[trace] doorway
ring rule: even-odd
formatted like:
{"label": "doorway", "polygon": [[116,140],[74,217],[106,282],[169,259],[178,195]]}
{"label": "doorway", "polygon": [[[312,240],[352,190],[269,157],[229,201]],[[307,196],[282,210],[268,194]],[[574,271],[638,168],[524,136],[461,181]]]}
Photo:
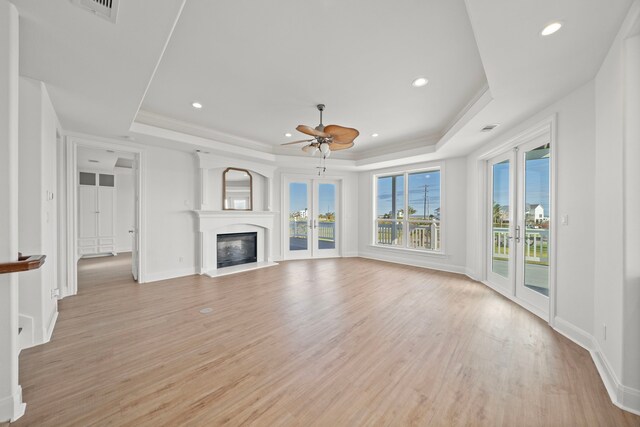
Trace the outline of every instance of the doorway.
{"label": "doorway", "polygon": [[489,203],[488,204],[488,234],[487,280],[529,310],[548,320],[550,304],[550,290],[552,286],[552,261],[553,241],[551,237],[552,209],[551,185],[552,159],[551,140],[549,134],[545,134],[521,143],[515,147],[492,158],[487,161]]}
{"label": "doorway", "polygon": [[67,220],[69,255],[68,266],[69,274],[68,295],[73,295],[78,293],[79,277],[85,278],[103,271],[112,273],[117,270],[122,280],[129,280],[133,283],[143,281],[140,267],[142,211],[142,151],[116,144],[90,141],[80,141],[70,138],[68,142],[67,157],[68,170],[67,181],[67,196],[69,200]]}
{"label": "doorway", "polygon": [[323,258],[340,256],[340,208],[339,203],[340,181],[325,179],[292,179],[285,179],[285,237],[284,241],[285,249],[285,259]]}

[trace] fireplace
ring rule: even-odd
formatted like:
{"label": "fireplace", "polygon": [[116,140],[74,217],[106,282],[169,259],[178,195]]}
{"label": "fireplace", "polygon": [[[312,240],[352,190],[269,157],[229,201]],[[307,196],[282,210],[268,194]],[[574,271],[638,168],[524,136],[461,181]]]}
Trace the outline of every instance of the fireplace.
{"label": "fireplace", "polygon": [[227,267],[242,264],[257,262],[257,232],[240,233],[217,234],[217,268]]}

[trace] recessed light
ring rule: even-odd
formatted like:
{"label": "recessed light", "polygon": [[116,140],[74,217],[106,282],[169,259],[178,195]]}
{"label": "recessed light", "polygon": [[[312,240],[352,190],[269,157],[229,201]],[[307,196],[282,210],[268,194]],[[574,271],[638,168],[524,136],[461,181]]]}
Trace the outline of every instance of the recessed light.
{"label": "recessed light", "polygon": [[374,138],[375,138],[379,136],[379,134],[375,133],[374,133],[370,136]]}
{"label": "recessed light", "polygon": [[292,136],[292,134],[290,133],[285,133],[284,136],[288,138]]}
{"label": "recessed light", "polygon": [[559,30],[560,30],[563,24],[559,21],[557,21],[551,23],[544,27],[540,34],[543,36],[546,36],[551,35],[555,33]]}
{"label": "recessed light", "polygon": [[192,105],[192,107],[198,109],[200,109],[204,106],[199,102],[193,102]]}
{"label": "recessed light", "polygon": [[416,78],[412,83],[413,86],[416,87],[421,87],[425,86],[428,82],[428,79],[427,79],[423,77],[418,77],[420,78]]}

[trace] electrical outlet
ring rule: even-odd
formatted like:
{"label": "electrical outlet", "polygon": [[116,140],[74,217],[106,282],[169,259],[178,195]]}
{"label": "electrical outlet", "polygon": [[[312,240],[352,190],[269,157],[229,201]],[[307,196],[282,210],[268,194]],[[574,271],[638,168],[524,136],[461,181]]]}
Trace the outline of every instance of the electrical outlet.
{"label": "electrical outlet", "polygon": [[51,290],[51,298],[59,298],[60,294],[60,290],[56,288]]}
{"label": "electrical outlet", "polygon": [[607,325],[605,324],[603,324],[603,338],[606,342],[607,336]]}
{"label": "electrical outlet", "polygon": [[183,263],[184,259],[183,257],[179,257],[179,263]]}

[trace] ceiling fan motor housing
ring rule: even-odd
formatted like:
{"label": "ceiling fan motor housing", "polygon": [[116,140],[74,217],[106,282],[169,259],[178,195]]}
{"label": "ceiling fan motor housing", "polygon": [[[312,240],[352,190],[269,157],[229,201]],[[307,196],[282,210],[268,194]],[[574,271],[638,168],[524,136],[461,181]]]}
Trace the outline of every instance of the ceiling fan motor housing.
{"label": "ceiling fan motor housing", "polygon": [[325,126],[323,125],[322,116],[322,112],[324,111],[325,105],[323,104],[319,104],[318,103],[317,108],[320,112],[320,123],[315,129],[321,132],[325,132],[324,131]]}

